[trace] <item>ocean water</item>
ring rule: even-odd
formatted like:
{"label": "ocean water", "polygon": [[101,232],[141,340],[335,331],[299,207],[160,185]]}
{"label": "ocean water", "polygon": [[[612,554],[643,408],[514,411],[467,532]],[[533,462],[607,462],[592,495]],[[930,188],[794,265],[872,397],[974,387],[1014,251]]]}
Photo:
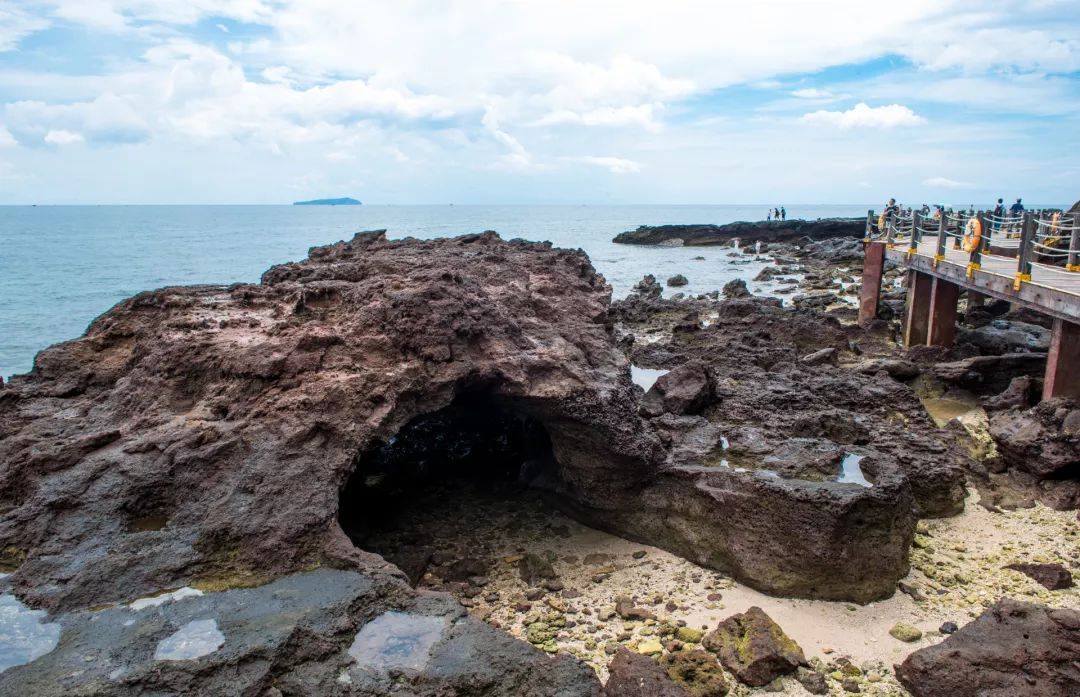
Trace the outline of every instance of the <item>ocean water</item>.
{"label": "ocean water", "polygon": [[[507,239],[549,240],[558,246],[584,249],[612,286],[614,297],[623,297],[645,273],[655,273],[660,280],[681,272],[691,283],[678,291],[706,293],[739,276],[749,282],[764,264],[730,256],[730,249],[639,247],[613,244],[610,239],[620,232],[642,225],[685,223],[723,223],[764,218],[767,205],[668,206],[363,206],[333,207],[251,206],[0,206],[0,377],[30,371],[35,353],[54,343],[80,336],[92,319],[123,299],[143,290],[182,284],[255,282],[270,265],[304,258],[309,248],[349,238],[357,231],[386,228],[391,238],[431,238],[494,230]],[[871,204],[788,206],[789,219],[864,215]]]}

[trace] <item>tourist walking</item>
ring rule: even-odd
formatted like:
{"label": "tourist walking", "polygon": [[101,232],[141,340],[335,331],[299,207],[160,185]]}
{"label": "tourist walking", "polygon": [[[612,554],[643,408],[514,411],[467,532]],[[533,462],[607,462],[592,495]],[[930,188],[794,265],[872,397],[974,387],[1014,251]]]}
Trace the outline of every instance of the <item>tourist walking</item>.
{"label": "tourist walking", "polygon": [[772,210],[770,209],[767,213],[767,221],[770,221],[771,223],[772,217]]}
{"label": "tourist walking", "polygon": [[786,209],[782,206],[780,210],[781,215],[781,219],[782,221],[786,221]]}
{"label": "tourist walking", "polygon": [[1025,209],[1024,205],[1022,203],[1022,199],[1018,197],[1015,203],[1011,206],[1009,211],[1011,216],[1020,216],[1024,213]]}
{"label": "tourist walking", "polygon": [[780,213],[779,208],[774,208],[774,213],[773,211],[774,219],[774,220],[779,221],[780,219]]}

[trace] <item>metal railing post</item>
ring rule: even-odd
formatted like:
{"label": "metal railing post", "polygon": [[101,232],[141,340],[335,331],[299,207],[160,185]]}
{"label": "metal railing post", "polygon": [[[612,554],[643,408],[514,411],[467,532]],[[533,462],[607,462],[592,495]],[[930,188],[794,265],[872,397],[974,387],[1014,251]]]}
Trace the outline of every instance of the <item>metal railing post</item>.
{"label": "metal railing post", "polygon": [[932,267],[936,268],[940,262],[944,260],[946,247],[947,235],[947,217],[943,209],[939,221],[938,239],[937,240],[935,254]]}
{"label": "metal railing post", "polygon": [[909,259],[917,253],[918,246],[921,236],[920,226],[922,217],[921,212],[915,211],[912,215],[912,227],[909,246],[907,254]]}
{"label": "metal railing post", "polygon": [[[1072,272],[1076,272],[1080,271],[1080,216],[1075,216],[1073,220],[1068,259],[1067,260],[1066,270]],[[1064,225],[1064,215],[1061,219],[1061,224]]]}
{"label": "metal railing post", "polygon": [[1018,256],[1018,268],[1014,280],[1013,289],[1019,291],[1023,282],[1030,282],[1033,253],[1033,247],[1035,239],[1036,221],[1030,213],[1026,212],[1023,214]]}
{"label": "metal railing post", "polygon": [[893,213],[889,213],[886,219],[886,232],[884,241],[885,241],[887,247],[892,247],[895,230],[895,216]]}

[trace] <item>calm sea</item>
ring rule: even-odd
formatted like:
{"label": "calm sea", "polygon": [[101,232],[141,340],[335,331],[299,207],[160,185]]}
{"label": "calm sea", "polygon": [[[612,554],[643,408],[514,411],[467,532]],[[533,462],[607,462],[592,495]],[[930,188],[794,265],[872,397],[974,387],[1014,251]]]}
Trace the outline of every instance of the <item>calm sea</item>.
{"label": "calm sea", "polygon": [[[262,272],[273,264],[304,258],[309,247],[350,238],[356,231],[386,228],[390,237],[442,237],[496,229],[503,237],[550,241],[559,246],[584,249],[612,286],[616,297],[623,297],[646,272],[663,279],[678,272],[687,275],[691,284],[682,290],[695,293],[710,291],[739,276],[749,281],[761,268],[761,263],[741,264],[724,249],[636,247],[612,244],[613,235],[644,224],[689,223],[723,223],[764,218],[767,206],[361,206],[339,207],[247,206],[0,206],[0,377],[29,371],[36,352],[56,342],[79,336],[94,318],[121,300],[143,290],[178,284],[257,282]],[[789,219],[864,215],[871,205],[789,206]]]}

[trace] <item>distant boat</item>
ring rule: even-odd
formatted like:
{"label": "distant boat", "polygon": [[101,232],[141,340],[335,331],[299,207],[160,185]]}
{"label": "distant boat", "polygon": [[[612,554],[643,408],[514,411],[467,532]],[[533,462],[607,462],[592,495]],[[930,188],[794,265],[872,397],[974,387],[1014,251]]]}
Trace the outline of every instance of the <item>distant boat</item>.
{"label": "distant boat", "polygon": [[292,205],[297,206],[326,206],[349,205],[361,205],[361,201],[347,197],[339,198],[318,199],[294,202]]}

